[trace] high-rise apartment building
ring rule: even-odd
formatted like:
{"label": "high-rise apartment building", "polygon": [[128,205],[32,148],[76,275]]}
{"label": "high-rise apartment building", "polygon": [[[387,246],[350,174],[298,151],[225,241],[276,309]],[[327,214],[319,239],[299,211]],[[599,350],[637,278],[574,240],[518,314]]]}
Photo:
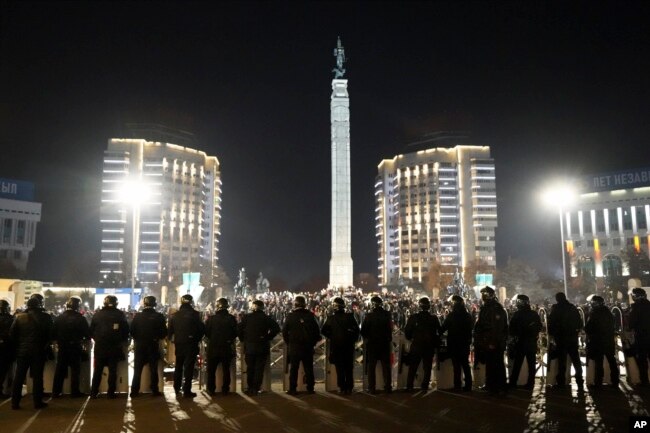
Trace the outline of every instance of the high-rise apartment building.
{"label": "high-rise apartment building", "polygon": [[9,261],[19,270],[25,272],[29,256],[35,245],[37,225],[41,217],[41,203],[34,202],[34,183],[10,179],[0,179],[0,259]]}
{"label": "high-rise apartment building", "polygon": [[[453,147],[434,147],[384,160],[379,165],[375,188],[376,205],[375,214],[375,223],[378,251],[378,274],[381,284],[394,284],[400,276],[406,279],[422,282],[428,271],[431,263],[435,261],[449,268],[448,273],[454,273],[457,267],[460,271],[472,260],[481,259],[492,267],[496,267],[495,246],[495,230],[497,226],[497,205],[495,179],[495,166],[488,146],[457,145]],[[454,141],[454,137],[442,134],[436,134],[426,141],[418,144],[437,145]]]}
{"label": "high-rise apartment building", "polygon": [[[111,138],[104,155],[102,189],[101,224],[102,230],[101,279],[115,278],[128,286],[137,279],[143,286],[167,285],[174,282],[180,283],[184,272],[200,272],[203,281],[212,280],[218,260],[220,228],[221,194],[220,166],[217,158],[191,148],[162,141],[149,141],[145,139]],[[142,191],[139,198],[129,201],[126,197],[137,191]],[[158,138],[175,138],[168,135],[154,134]]]}

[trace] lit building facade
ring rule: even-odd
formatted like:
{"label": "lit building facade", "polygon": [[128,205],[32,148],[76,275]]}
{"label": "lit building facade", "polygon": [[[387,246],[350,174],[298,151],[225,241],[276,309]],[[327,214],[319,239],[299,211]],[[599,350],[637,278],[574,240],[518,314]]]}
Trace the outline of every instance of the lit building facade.
{"label": "lit building facade", "polygon": [[[110,277],[127,284],[136,279],[144,286],[163,286],[175,281],[180,284],[183,272],[200,272],[203,281],[213,278],[218,263],[221,205],[221,189],[220,166],[217,158],[191,148],[165,142],[126,138],[128,139],[110,139],[104,155],[103,168],[101,218],[102,235],[100,283]],[[137,182],[146,192],[140,203],[130,203],[124,200],[124,188]],[[132,266],[135,262],[136,266],[135,275]]]}
{"label": "lit building facade", "polygon": [[0,259],[9,261],[19,270],[25,272],[29,256],[35,245],[36,237],[36,229],[41,217],[41,203],[34,202],[34,183],[9,179],[0,179]]}
{"label": "lit building facade", "polygon": [[400,276],[408,280],[422,282],[432,262],[436,261],[449,269],[447,273],[453,273],[457,268],[461,270],[472,260],[482,259],[491,267],[496,267],[495,246],[495,232],[497,225],[497,206],[494,162],[490,155],[490,147],[457,145],[450,148],[437,147],[397,156],[392,159],[383,160],[379,165],[375,186],[375,223],[378,251],[378,276],[381,284],[394,284]]}
{"label": "lit building facade", "polygon": [[647,257],[650,246],[650,233],[648,229],[650,218],[650,168],[644,168],[587,176],[581,179],[580,186],[581,193],[577,201],[564,215],[566,251],[570,262],[570,275],[574,277],[587,273],[593,277],[611,279],[630,276],[629,262],[628,257],[631,252],[642,253]]}

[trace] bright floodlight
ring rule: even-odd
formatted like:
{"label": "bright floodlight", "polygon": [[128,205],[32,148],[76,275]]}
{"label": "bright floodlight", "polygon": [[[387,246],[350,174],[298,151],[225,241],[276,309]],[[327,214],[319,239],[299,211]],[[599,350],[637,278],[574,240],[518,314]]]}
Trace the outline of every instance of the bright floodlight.
{"label": "bright floodlight", "polygon": [[548,205],[553,207],[560,208],[564,208],[572,204],[575,200],[576,194],[574,190],[570,186],[566,185],[560,185],[555,187],[551,188],[544,192],[543,197],[544,202]]}
{"label": "bright floodlight", "polygon": [[140,181],[126,181],[123,185],[119,192],[119,200],[123,202],[129,203],[135,205],[141,204],[149,198],[150,194],[150,190],[147,185]]}

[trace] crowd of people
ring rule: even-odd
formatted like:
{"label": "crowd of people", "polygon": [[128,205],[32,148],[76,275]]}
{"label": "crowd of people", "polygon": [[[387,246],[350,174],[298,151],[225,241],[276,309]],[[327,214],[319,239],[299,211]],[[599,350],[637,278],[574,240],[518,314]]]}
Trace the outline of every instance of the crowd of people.
{"label": "crowd of people", "polygon": [[[391,355],[394,328],[401,329],[409,343],[407,361],[408,369],[406,391],[429,388],[434,357],[451,359],[453,367],[453,387],[460,392],[473,390],[472,374],[469,362],[472,349],[475,363],[485,364],[485,390],[493,394],[504,395],[509,387],[515,387],[524,359],[529,367],[525,388],[532,389],[535,379],[539,334],[543,329],[542,319],[526,295],[520,294],[505,306],[497,300],[494,289],[488,286],[481,289],[481,301],[469,301],[457,294],[443,301],[411,293],[366,296],[360,291],[339,292],[326,290],[311,294],[266,293],[253,298],[235,297],[232,301],[222,298],[198,311],[190,294],[181,296],[179,310],[161,313],[154,296],[144,296],[141,310],[130,317],[118,308],[117,297],[105,296],[102,308],[90,314],[82,314],[80,298],[71,296],[63,313],[53,316],[44,310],[42,295],[35,294],[28,301],[26,311],[12,315],[7,301],[0,301],[0,384],[4,383],[12,362],[16,362],[11,399],[12,409],[20,409],[24,382],[28,369],[33,380],[32,393],[35,408],[44,408],[43,373],[46,360],[54,358],[51,349],[53,341],[58,349],[56,369],[52,386],[52,398],[59,398],[70,367],[71,397],[82,397],[79,386],[80,364],[89,357],[87,341],[94,340],[94,362],[90,398],[98,398],[103,368],[108,367],[107,398],[116,398],[117,363],[125,359],[127,342],[132,338],[134,345],[134,375],[129,396],[139,397],[142,371],[145,365],[150,365],[151,393],[160,396],[157,364],[160,358],[160,342],[167,338],[175,344],[174,390],[178,395],[193,398],[192,381],[200,342],[207,341],[207,391],[209,395],[228,394],[231,388],[230,369],[237,339],[243,344],[246,369],[247,394],[253,396],[260,392],[265,368],[270,354],[270,343],[279,333],[287,346],[289,369],[289,394],[298,394],[298,367],[303,366],[308,394],[314,392],[314,348],[323,337],[329,340],[329,361],[335,365],[339,391],[345,395],[352,393],[355,346],[360,337],[364,340],[364,360],[369,392],[376,393],[381,385],[386,393],[392,392]],[[595,388],[603,386],[603,358],[610,363],[611,378],[604,380],[614,387],[618,385],[619,373],[615,355],[615,317],[601,296],[593,295],[588,298],[590,306],[586,320],[563,293],[558,293],[546,319],[549,341],[549,360],[558,359],[554,388],[566,387],[566,356],[574,363],[576,386],[582,387],[584,383],[578,347],[580,332],[586,333],[587,357],[595,362]],[[635,349],[642,387],[648,386],[647,359],[650,348],[650,305],[644,289],[637,288],[630,291],[634,302],[629,311],[628,327],[634,333]],[[216,370],[222,364],[221,390],[217,390]],[[376,364],[381,365],[383,383],[377,385]],[[513,362],[509,377],[505,366],[505,353]],[[424,373],[419,384],[415,384],[416,372],[421,365]]]}

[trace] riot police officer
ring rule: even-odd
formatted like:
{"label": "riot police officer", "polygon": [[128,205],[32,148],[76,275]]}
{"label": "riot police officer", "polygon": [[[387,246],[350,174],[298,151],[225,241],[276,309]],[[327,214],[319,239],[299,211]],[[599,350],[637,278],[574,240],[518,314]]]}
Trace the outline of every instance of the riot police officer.
{"label": "riot police officer", "polygon": [[4,384],[15,356],[15,351],[10,336],[10,330],[14,320],[9,303],[3,299],[0,302],[0,399],[4,399],[10,396],[4,393]]}
{"label": "riot police officer", "polygon": [[512,340],[512,349],[513,365],[509,380],[509,387],[515,388],[524,359],[526,359],[528,367],[528,376],[525,388],[531,390],[534,388],[536,365],[537,341],[539,333],[542,328],[541,320],[538,314],[531,310],[529,296],[520,293],[516,298],[516,310],[511,318],[509,326],[509,334]]}
{"label": "riot police officer", "polygon": [[107,396],[111,399],[116,397],[115,393],[117,384],[117,363],[126,359],[125,347],[128,343],[129,333],[129,327],[124,313],[117,309],[118,301],[116,296],[109,295],[104,298],[102,309],[95,313],[90,323],[90,335],[94,340],[94,365],[91,389],[91,397],[97,399],[104,367],[108,367],[108,385]]}
{"label": "riot police officer", "polygon": [[16,369],[12,392],[12,409],[20,409],[20,403],[22,396],[22,389],[28,369],[33,381],[33,396],[34,408],[38,409],[47,407],[47,403],[43,403],[43,373],[51,338],[53,323],[52,317],[44,311],[42,301],[37,297],[33,297],[28,300],[26,311],[17,315],[10,329],[11,340],[15,342],[16,354]]}
{"label": "riot police officer", "polygon": [[648,375],[648,357],[650,354],[650,301],[648,301],[646,291],[642,288],[632,288],[631,293],[633,301],[629,317],[629,327],[634,333],[634,337],[636,353],[635,354],[640,376],[640,384],[645,387],[649,386]]}
{"label": "riot police officer", "polygon": [[333,301],[334,313],[328,317],[321,330],[322,335],[329,339],[329,362],[335,365],[337,377],[337,384],[341,393],[347,395],[351,394],[354,386],[353,373],[355,345],[358,340],[360,331],[358,322],[356,320],[353,313],[347,313],[345,310],[345,301],[339,297],[335,297]]}
{"label": "riot police officer", "polygon": [[260,300],[255,300],[252,304],[252,310],[249,314],[244,315],[238,327],[238,336],[240,340],[244,345],[245,360],[247,368],[247,387],[246,394],[250,396],[256,395],[260,392],[266,363],[270,354],[270,342],[280,331],[280,327],[274,319],[264,313],[264,303]]}
{"label": "riot police officer", "polygon": [[229,304],[227,298],[219,298],[216,302],[216,313],[207,319],[206,326],[205,335],[208,340],[207,357],[207,393],[212,396],[216,393],[216,371],[219,364],[221,364],[223,373],[221,393],[225,396],[230,392],[230,388],[231,378],[230,371],[232,359],[235,357],[234,347],[237,334],[237,322],[234,316],[228,312]]}
{"label": "riot police officer", "polygon": [[412,391],[415,375],[421,361],[423,365],[423,376],[421,386],[421,390],[425,391],[428,390],[431,377],[431,372],[435,351],[440,347],[440,338],[441,328],[439,320],[437,316],[430,313],[431,305],[429,298],[423,297],[417,302],[421,311],[409,317],[405,329],[405,338],[411,342],[409,353],[409,368],[407,378],[407,391]]}
{"label": "riot police officer", "polygon": [[590,302],[591,308],[589,317],[585,325],[585,330],[587,337],[587,359],[594,359],[595,367],[594,387],[601,387],[604,373],[603,362],[603,357],[607,358],[610,368],[610,386],[618,386],[619,380],[619,374],[618,365],[615,356],[615,324],[613,314],[605,304],[603,297],[596,295],[591,295],[586,299]]}
{"label": "riot police officer", "polygon": [[391,361],[390,356],[392,348],[392,334],[393,324],[390,312],[386,311],[382,306],[383,302],[379,296],[372,296],[371,301],[372,311],[365,316],[362,324],[360,333],[364,339],[364,343],[366,350],[366,355],[365,366],[368,377],[368,389],[370,393],[376,393],[376,370],[377,361],[381,363],[384,382],[384,390],[388,393],[392,392],[391,369]]}
{"label": "riot police officer", "polygon": [[76,296],[71,296],[66,304],[66,310],[54,320],[53,340],[57,342],[58,349],[57,362],[52,388],[52,397],[56,398],[61,395],[64,380],[70,367],[70,389],[72,397],[79,397],[83,396],[79,389],[82,357],[84,353],[84,344],[90,338],[88,322],[79,311],[82,299]]}
{"label": "riot police officer", "polygon": [[484,389],[493,394],[503,394],[506,389],[506,375],[504,357],[508,332],[508,326],[506,312],[496,298],[494,289],[486,285],[480,292],[483,304],[479,312],[478,318],[474,328],[474,344],[478,359],[485,360],[486,370],[486,383]]}
{"label": "riot police officer", "polygon": [[453,365],[454,375],[454,390],[461,390],[461,368],[462,368],[465,384],[462,390],[467,391],[471,391],[472,387],[472,377],[469,362],[470,347],[472,341],[473,319],[465,305],[465,301],[460,295],[452,295],[449,299],[452,305],[451,310],[445,319],[442,325],[442,332],[447,332],[447,349]]}
{"label": "riot police officer", "polygon": [[205,327],[201,319],[199,312],[193,308],[193,297],[189,294],[181,296],[181,305],[178,311],[171,316],[169,323],[169,338],[174,340],[175,346],[175,351],[176,361],[174,375],[174,390],[178,395],[182,390],[184,398],[196,397],[196,393],[192,392],[192,382],[196,358],[199,352],[199,344],[205,332]]}
{"label": "riot police officer", "polygon": [[145,296],[143,299],[143,310],[135,315],[131,323],[131,333],[134,343],[134,375],[132,380],[130,396],[133,398],[139,395],[142,371],[145,365],[149,364],[151,389],[153,397],[162,395],[158,386],[159,379],[158,374],[158,365],[160,358],[160,341],[166,337],[167,333],[167,329],[165,316],[155,310],[157,302],[155,296]]}
{"label": "riot police officer", "polygon": [[283,339],[288,348],[288,361],[290,365],[288,394],[293,395],[297,394],[297,380],[300,362],[302,364],[305,372],[307,389],[308,393],[313,394],[315,382],[314,376],[313,363],[314,346],[319,342],[321,337],[319,326],[313,313],[306,308],[306,298],[300,295],[295,297],[293,311],[289,313],[285,321],[282,331]]}
{"label": "riot police officer", "polygon": [[566,386],[565,380],[566,372],[566,362],[567,354],[570,358],[575,370],[575,377],[578,388],[583,387],[583,379],[581,362],[578,351],[578,335],[582,327],[582,320],[576,307],[567,300],[566,295],[562,292],[556,294],[556,304],[552,306],[551,311],[548,317],[548,329],[550,336],[554,339],[557,350],[558,364],[558,370],[555,388],[562,388]]}

